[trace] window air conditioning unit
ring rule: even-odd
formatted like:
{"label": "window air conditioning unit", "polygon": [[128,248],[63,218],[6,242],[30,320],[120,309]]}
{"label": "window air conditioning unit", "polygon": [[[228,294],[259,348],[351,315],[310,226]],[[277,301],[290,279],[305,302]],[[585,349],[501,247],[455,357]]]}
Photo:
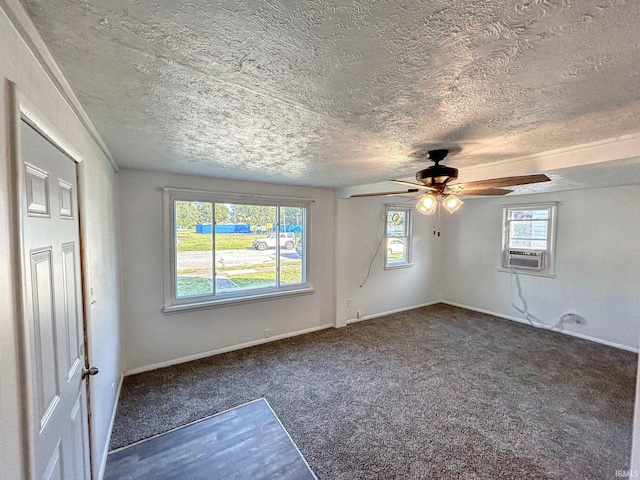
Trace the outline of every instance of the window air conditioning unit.
{"label": "window air conditioning unit", "polygon": [[507,267],[513,267],[532,270],[544,270],[544,252],[538,251],[529,251],[509,250],[507,256]]}

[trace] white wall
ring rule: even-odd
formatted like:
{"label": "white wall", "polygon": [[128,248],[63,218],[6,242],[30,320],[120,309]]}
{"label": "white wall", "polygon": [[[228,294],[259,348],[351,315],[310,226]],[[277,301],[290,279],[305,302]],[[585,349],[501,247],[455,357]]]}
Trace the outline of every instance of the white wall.
{"label": "white wall", "polygon": [[511,304],[510,273],[499,272],[502,231],[502,214],[501,205],[553,201],[559,202],[557,214],[556,278],[549,278],[520,274],[520,283],[531,314],[552,325],[563,315],[572,311],[586,318],[585,326],[565,325],[564,331],[630,349],[637,349],[640,332],[640,296],[638,290],[640,283],[640,223],[637,218],[640,207],[640,185],[601,189],[579,190],[513,197],[475,199],[466,201],[463,207],[449,218],[444,228],[446,266],[442,271],[446,284],[444,300],[510,317],[524,318]]}
{"label": "white wall", "polygon": [[[411,210],[413,239],[412,267],[384,270],[384,242],[376,253],[378,245],[385,232],[385,204],[408,205],[406,197],[366,197],[357,199],[339,200],[338,204],[340,208],[336,239],[338,262],[336,262],[336,277],[339,287],[336,292],[337,323],[340,325],[357,318],[357,311],[361,311],[363,318],[374,317],[387,312],[402,310],[437,301],[441,295],[439,279],[441,239],[433,235],[434,217],[429,217],[419,214],[416,210]],[[374,253],[375,255],[369,277],[362,288]],[[347,299],[351,299],[351,306],[347,306]]]}
{"label": "white wall", "polygon": [[[87,248],[85,252],[85,279],[86,291],[93,291],[93,296],[85,299],[87,315],[88,341],[87,346],[90,364],[100,367],[100,373],[90,379],[91,408],[91,433],[93,440],[94,472],[102,471],[106,463],[106,455],[108,451],[111,427],[117,404],[117,396],[124,369],[123,350],[121,340],[120,262],[117,175],[109,164],[103,160],[98,162],[86,159],[80,165],[81,176],[84,180],[85,186],[81,200],[84,204],[83,233],[83,245]],[[91,301],[95,302],[92,310],[90,306]]]}
{"label": "white wall", "polygon": [[111,386],[119,382],[122,370],[119,346],[119,311],[118,226],[116,201],[117,191],[116,174],[105,155],[58,91],[5,14],[0,10],[0,92],[2,100],[0,104],[0,235],[0,270],[2,278],[8,280],[0,290],[0,432],[3,436],[0,451],[0,478],[15,479],[24,478],[24,466],[21,458],[23,447],[19,433],[21,413],[19,400],[20,382],[16,350],[20,340],[16,326],[16,312],[11,287],[15,281],[9,246],[12,233],[9,222],[11,211],[9,199],[10,163],[7,150],[8,132],[6,123],[8,106],[6,80],[14,81],[21,92],[83,157],[82,165],[86,194],[81,200],[85,213],[82,231],[86,258],[89,262],[85,282],[87,287],[95,288],[97,304],[95,309],[87,314],[90,361],[101,368],[101,373],[92,380],[91,391],[92,404],[91,431],[94,449],[94,468],[101,468],[107,443],[109,427],[115,404]]}
{"label": "white wall", "polygon": [[[126,368],[129,372],[207,355],[251,342],[264,341],[264,330],[269,327],[272,337],[333,325],[334,193],[330,190],[222,180],[207,178],[131,170],[123,170],[120,175],[120,210],[122,230],[123,313]],[[314,290],[313,294],[273,299],[239,305],[169,314],[163,314],[163,233],[162,190],[164,186],[212,191],[311,198],[316,199],[311,208],[311,234],[309,267]]]}

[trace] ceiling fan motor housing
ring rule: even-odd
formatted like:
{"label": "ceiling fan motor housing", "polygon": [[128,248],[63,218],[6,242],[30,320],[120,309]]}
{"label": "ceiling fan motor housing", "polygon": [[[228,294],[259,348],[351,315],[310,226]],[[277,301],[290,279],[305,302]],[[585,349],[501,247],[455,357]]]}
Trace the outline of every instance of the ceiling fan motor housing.
{"label": "ceiling fan motor housing", "polygon": [[416,173],[416,179],[420,182],[428,186],[439,185],[444,185],[450,181],[455,180],[458,176],[458,169],[437,164],[427,168]]}

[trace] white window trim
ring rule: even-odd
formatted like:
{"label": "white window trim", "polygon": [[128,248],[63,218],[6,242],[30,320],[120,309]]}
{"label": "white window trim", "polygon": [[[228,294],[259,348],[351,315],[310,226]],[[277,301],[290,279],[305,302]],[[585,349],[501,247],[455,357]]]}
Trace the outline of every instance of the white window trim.
{"label": "white window trim", "polygon": [[[553,278],[556,276],[555,271],[555,256],[557,213],[558,202],[547,202],[541,203],[502,205],[500,207],[502,211],[502,242],[499,272],[511,273],[515,270],[520,274]],[[547,242],[548,246],[545,257],[545,269],[537,271],[524,268],[512,267],[506,267],[506,256],[509,249],[508,244],[509,237],[507,217],[508,215],[508,210],[514,210],[516,209],[549,209],[550,213],[549,229]],[[539,250],[535,249],[519,248],[518,250]]]}
{"label": "white window trim", "polygon": [[384,258],[384,270],[393,270],[406,268],[410,268],[413,266],[412,261],[412,215],[413,208],[408,206],[399,206],[395,204],[385,204],[384,225],[384,236],[385,244],[387,239],[388,216],[389,211],[405,211],[406,233],[406,244],[407,252],[406,261],[402,263],[388,263],[387,250],[385,245]]}
{"label": "white window trim", "polygon": [[[163,187],[163,235],[164,239],[163,252],[164,262],[163,309],[164,313],[169,313],[234,305],[298,295],[312,294],[314,290],[311,280],[310,257],[311,220],[313,199],[245,194],[236,194],[198,190]],[[271,287],[246,291],[239,293],[225,293],[200,297],[194,296],[178,299],[175,290],[176,267],[175,260],[176,256],[175,225],[173,204],[175,200],[182,201],[198,201],[218,203],[245,203],[250,202],[255,205],[270,205],[298,207],[306,207],[304,246],[302,268],[306,283],[282,287]]]}

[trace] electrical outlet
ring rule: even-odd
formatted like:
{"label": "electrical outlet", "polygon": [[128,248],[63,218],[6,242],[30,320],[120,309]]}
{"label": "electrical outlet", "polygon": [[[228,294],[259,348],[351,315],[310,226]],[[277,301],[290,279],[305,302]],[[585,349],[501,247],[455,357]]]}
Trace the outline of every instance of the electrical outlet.
{"label": "electrical outlet", "polygon": [[267,338],[271,336],[271,333],[269,328],[266,328],[264,331],[264,337]]}
{"label": "electrical outlet", "polygon": [[350,307],[352,306],[352,299],[348,298],[350,299],[347,299],[347,306]]}
{"label": "electrical outlet", "polygon": [[357,317],[358,319],[362,318],[362,311],[358,310],[357,313]]}

